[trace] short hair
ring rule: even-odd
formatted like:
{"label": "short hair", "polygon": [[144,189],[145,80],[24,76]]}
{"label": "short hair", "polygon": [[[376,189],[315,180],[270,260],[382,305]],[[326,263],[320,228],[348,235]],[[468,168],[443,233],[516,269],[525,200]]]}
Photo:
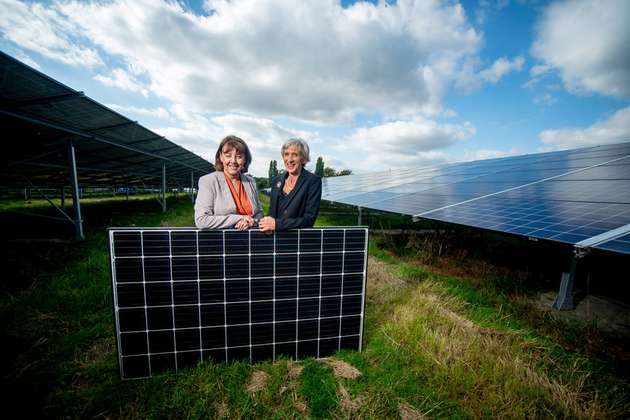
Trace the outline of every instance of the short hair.
{"label": "short hair", "polygon": [[240,138],[234,135],[227,135],[220,143],[218,149],[215,156],[215,171],[224,171],[223,165],[220,159],[220,156],[224,147],[228,146],[235,149],[239,152],[245,156],[245,162],[243,166],[242,173],[246,173],[250,164],[252,160],[252,156],[248,147],[246,143]]}
{"label": "short hair", "polygon": [[300,154],[302,159],[302,164],[304,165],[310,161],[310,150],[308,145],[303,139],[299,138],[291,138],[285,142],[282,146],[281,151],[281,156],[282,158],[286,149],[292,146],[298,148]]}

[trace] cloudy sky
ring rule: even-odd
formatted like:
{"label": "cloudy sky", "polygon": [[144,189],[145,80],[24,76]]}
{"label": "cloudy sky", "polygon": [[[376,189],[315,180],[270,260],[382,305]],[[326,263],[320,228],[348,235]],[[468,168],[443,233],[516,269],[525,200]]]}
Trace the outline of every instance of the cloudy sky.
{"label": "cloudy sky", "polygon": [[239,135],[249,143],[255,158],[249,172],[265,177],[270,159],[278,159],[283,140],[299,135],[310,143],[314,160],[321,155],[329,166],[361,172],[417,166],[611,143],[630,140],[630,0],[587,1],[483,0],[450,1],[226,0],[28,1],[0,0],[0,50],[43,72],[212,161],[219,140],[227,134]]}

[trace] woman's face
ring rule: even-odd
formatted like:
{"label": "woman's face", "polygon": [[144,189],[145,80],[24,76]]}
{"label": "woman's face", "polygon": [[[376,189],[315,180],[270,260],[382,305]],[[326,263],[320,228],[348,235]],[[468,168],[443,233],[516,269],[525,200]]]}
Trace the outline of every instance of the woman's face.
{"label": "woman's face", "polygon": [[288,173],[295,176],[299,175],[300,171],[302,167],[302,160],[301,155],[299,149],[295,146],[290,146],[285,149],[283,155],[283,159],[285,167]]}
{"label": "woman's face", "polygon": [[245,163],[245,156],[235,148],[225,145],[222,150],[220,156],[220,160],[223,165],[223,169],[225,173],[229,176],[233,178],[237,177],[240,173]]}

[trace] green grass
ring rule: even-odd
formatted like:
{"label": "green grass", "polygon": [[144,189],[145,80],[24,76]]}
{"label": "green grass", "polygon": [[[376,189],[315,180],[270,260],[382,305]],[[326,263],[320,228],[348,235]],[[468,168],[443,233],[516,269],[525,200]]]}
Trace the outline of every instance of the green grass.
{"label": "green grass", "polygon": [[[111,226],[192,226],[192,205],[187,197],[169,199],[167,214],[161,214],[155,200],[139,200],[130,204],[105,199],[85,204],[87,241],[40,245],[15,245],[10,255],[18,268],[37,260],[36,266],[19,271],[22,287],[6,287],[0,303],[1,335],[9,363],[3,366],[3,388],[8,405],[28,396],[30,404],[19,406],[23,415],[72,418],[109,417],[140,418],[300,418],[394,418],[410,414],[432,417],[538,417],[601,418],[626,417],[630,412],[630,388],[627,364],[576,344],[593,333],[589,327],[543,318],[499,276],[485,279],[450,276],[414,258],[411,252],[398,256],[380,239],[369,243],[370,267],[367,294],[364,347],[362,352],[343,351],[335,356],[358,369],[362,374],[354,379],[338,376],[327,362],[308,359],[298,365],[288,360],[250,364],[245,362],[219,363],[205,362],[194,368],[135,381],[121,381],[118,368],[105,228]],[[350,224],[351,214],[342,218],[319,218],[318,223]],[[265,378],[259,388],[252,385],[255,375]],[[260,200],[268,207],[268,197],[262,195]]]}
{"label": "green grass", "polygon": [[337,385],[336,380],[330,369],[319,363],[311,359],[304,361],[304,369],[301,376],[300,394],[308,403],[310,415],[314,418],[327,418],[337,405],[338,401],[336,390]]}

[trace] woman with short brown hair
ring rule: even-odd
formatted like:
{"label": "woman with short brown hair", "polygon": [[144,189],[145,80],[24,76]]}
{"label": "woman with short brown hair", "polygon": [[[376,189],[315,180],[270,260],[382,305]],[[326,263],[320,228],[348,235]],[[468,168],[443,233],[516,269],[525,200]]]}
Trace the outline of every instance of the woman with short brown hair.
{"label": "woman with short brown hair", "polygon": [[258,221],[263,215],[257,192],[255,181],[251,176],[245,174],[252,160],[252,156],[246,143],[237,136],[229,135],[222,140],[215,155],[215,167],[216,171],[200,178],[198,193],[194,208],[195,214],[195,223],[198,228],[208,228],[213,229],[234,228],[242,230],[256,226]]}

